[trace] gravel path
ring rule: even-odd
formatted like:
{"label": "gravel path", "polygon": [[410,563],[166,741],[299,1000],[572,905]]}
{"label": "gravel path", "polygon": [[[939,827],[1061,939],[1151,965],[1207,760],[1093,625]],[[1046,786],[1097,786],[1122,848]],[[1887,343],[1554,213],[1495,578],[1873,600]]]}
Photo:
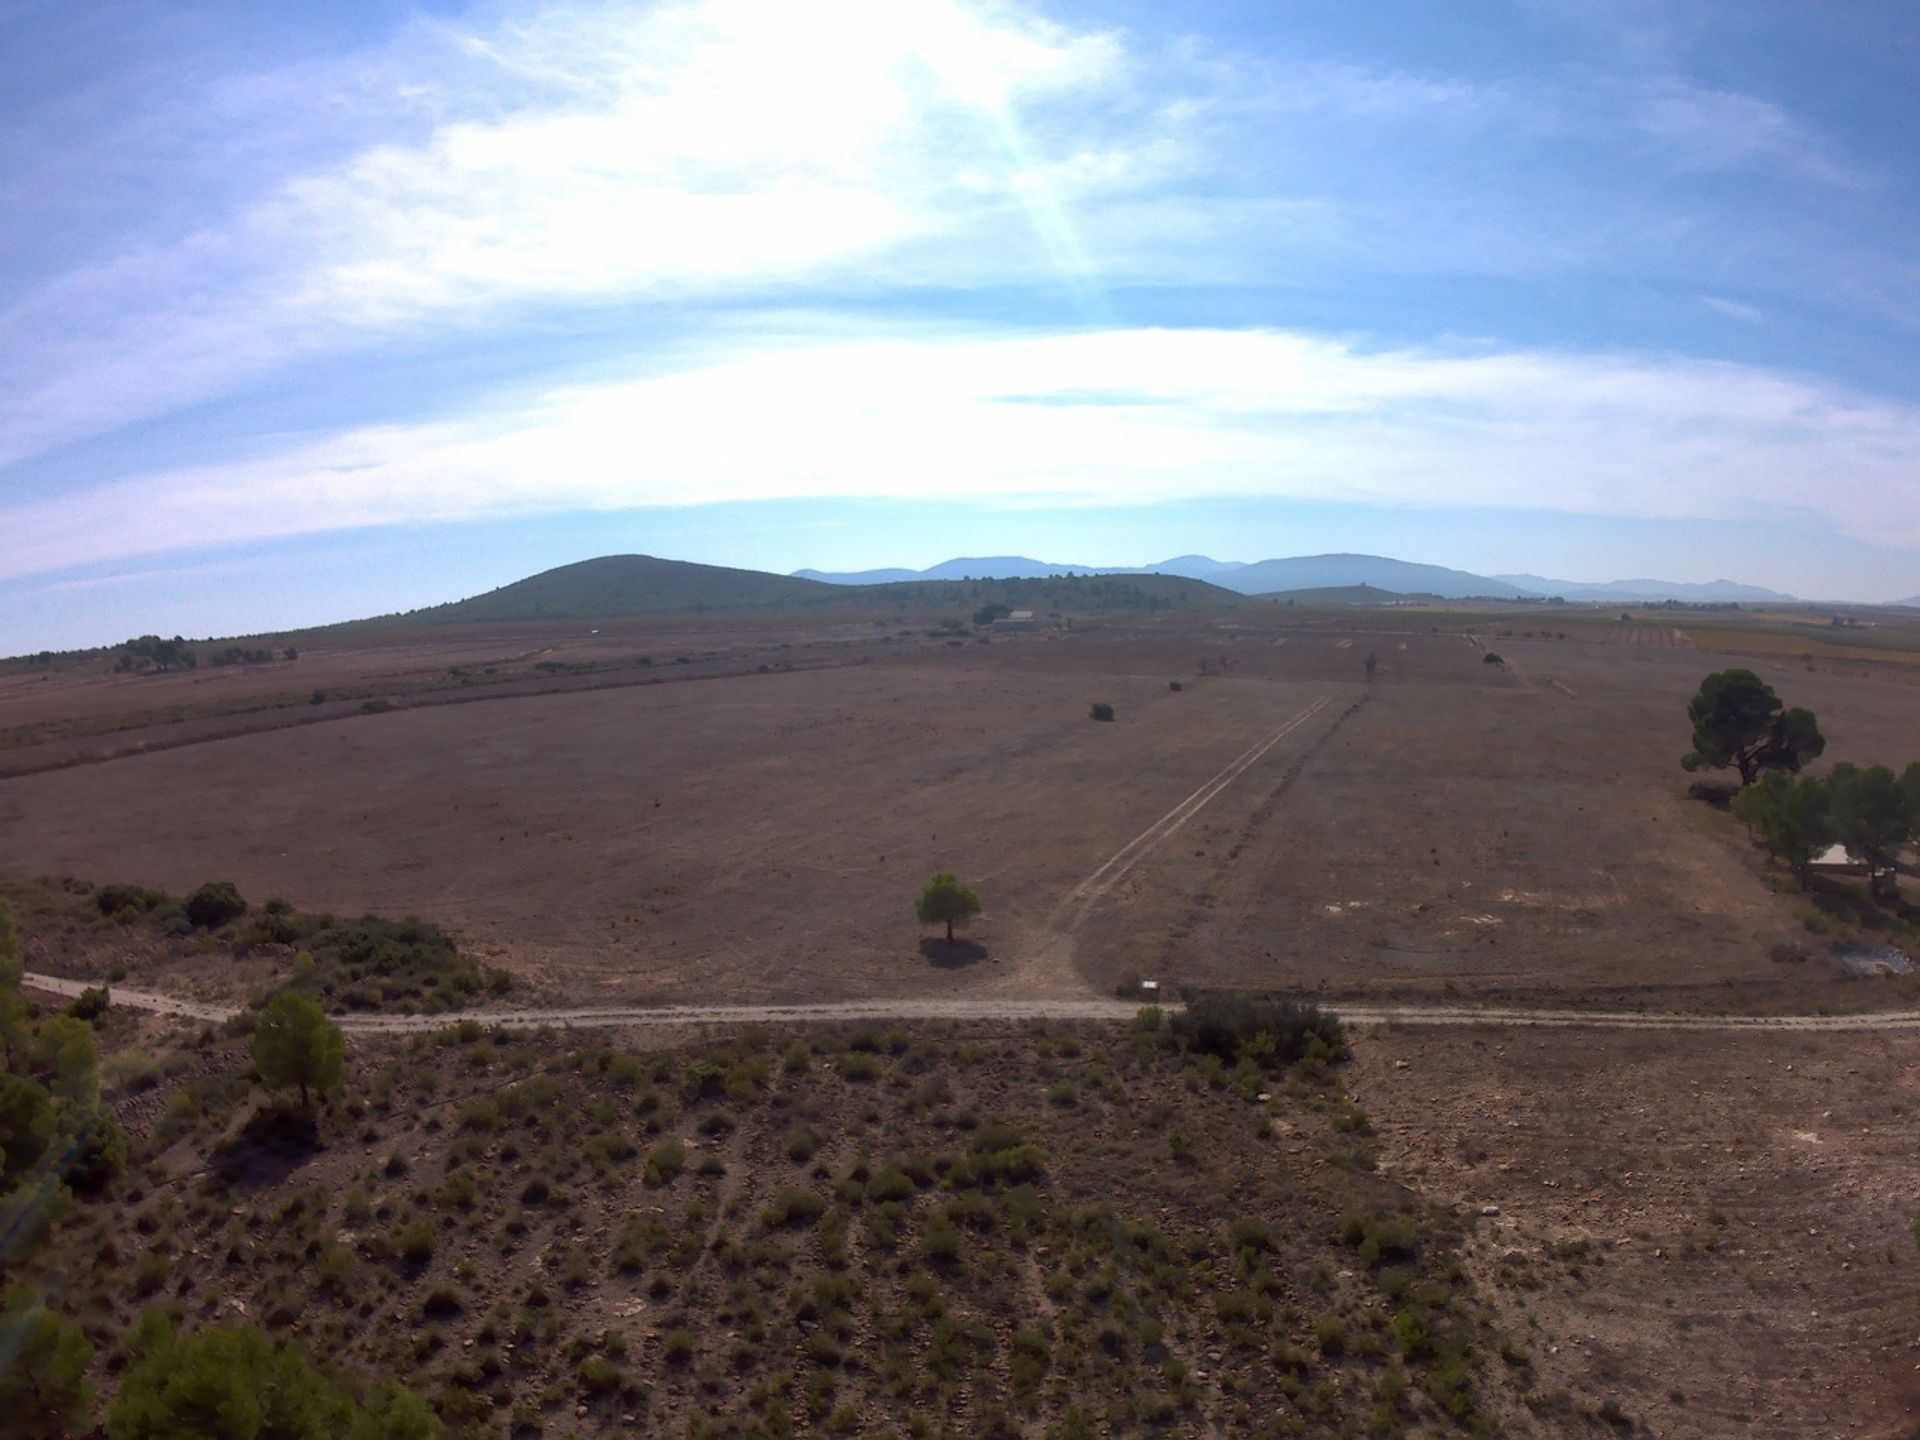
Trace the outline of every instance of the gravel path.
{"label": "gravel path", "polygon": [[[805,1004],[487,1009],[424,1015],[343,1014],[335,1017],[343,1030],[357,1034],[418,1033],[469,1019],[488,1026],[602,1028],[720,1024],[825,1024],[864,1021],[950,1020],[987,1021],[1047,1020],[1128,1022],[1138,1013],[1138,1003],[1107,999],[948,999],[930,997]],[[1836,1015],[1727,1016],[1415,1005],[1377,1006],[1331,1004],[1325,1007],[1350,1025],[1501,1026],[1709,1031],[1788,1030],[1807,1032],[1851,1032],[1920,1029],[1920,1012],[1876,1012]],[[240,1014],[240,1007],[211,1006],[144,991],[109,986],[114,1005],[215,1024]],[[29,972],[23,978],[24,986],[62,997],[77,997],[89,983]]]}

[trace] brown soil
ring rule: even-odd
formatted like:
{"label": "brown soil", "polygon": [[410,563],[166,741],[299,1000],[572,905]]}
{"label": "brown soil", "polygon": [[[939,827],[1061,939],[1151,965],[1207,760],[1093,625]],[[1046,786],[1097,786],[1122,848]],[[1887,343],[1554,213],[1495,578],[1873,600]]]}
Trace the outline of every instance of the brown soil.
{"label": "brown soil", "polygon": [[1379,1127],[1383,1168],[1407,1183],[1475,1212],[1490,1205],[1469,1264],[1511,1329],[1534,1353],[1542,1386],[1613,1397],[1661,1436],[1909,1435],[1920,1416],[1920,1384],[1913,1325],[1920,1266],[1914,1243],[1914,1120],[1920,1109],[1920,1036],[1691,1035],[1681,1046],[1669,1036],[1578,1030],[1549,1033],[1486,1030],[1380,1034],[1359,1046],[1350,1084]]}

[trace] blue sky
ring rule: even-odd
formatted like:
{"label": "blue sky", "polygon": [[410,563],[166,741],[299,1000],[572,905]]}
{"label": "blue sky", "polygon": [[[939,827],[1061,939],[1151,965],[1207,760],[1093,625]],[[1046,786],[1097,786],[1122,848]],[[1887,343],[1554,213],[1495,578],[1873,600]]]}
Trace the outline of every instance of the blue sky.
{"label": "blue sky", "polygon": [[341,3],[309,7],[15,0],[0,18],[0,650],[101,642],[138,632],[239,633],[438,602],[570,560],[621,549],[780,570],[926,564],[963,552],[1136,565],[1190,550],[1243,559],[1334,549],[1574,579],[1731,577],[1824,598],[1889,599],[1920,593],[1920,195],[1920,12],[1904,4],[1632,3],[965,4],[949,0],[702,0],[662,5]]}

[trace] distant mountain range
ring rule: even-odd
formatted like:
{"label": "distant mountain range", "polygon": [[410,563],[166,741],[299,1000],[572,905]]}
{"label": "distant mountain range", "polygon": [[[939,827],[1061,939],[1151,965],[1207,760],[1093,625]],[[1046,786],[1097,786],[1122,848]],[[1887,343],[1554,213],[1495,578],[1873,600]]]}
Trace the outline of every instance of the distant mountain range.
{"label": "distant mountain range", "polygon": [[1652,579],[1635,579],[1604,582],[1575,582],[1522,574],[1496,577],[1532,593],[1574,600],[1675,600],[1699,603],[1796,603],[1796,597],[1768,589],[1725,580],[1698,583],[1674,582]]}
{"label": "distant mountain range", "polygon": [[1724,580],[1696,583],[1642,579],[1601,582],[1575,582],[1524,574],[1488,576],[1442,567],[1362,554],[1331,554],[1242,562],[1222,561],[1199,555],[1183,555],[1145,567],[1118,567],[1046,562],[1020,556],[960,557],[923,570],[891,569],[836,573],[803,569],[794,577],[840,585],[865,585],[890,582],[1048,576],[1070,573],[1130,574],[1153,573],[1183,576],[1252,595],[1365,586],[1400,593],[1424,593],[1446,598],[1550,598],[1596,601],[1684,601],[1698,603],[1791,603],[1794,596]]}

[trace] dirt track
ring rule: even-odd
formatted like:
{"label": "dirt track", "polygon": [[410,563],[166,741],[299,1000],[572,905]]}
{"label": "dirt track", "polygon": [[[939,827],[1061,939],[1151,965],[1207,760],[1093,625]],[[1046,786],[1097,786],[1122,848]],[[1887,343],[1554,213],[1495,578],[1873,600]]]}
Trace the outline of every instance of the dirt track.
{"label": "dirt track", "polygon": [[[1101,999],[955,999],[928,997],[844,1001],[830,1003],[636,1007],[623,1006],[477,1010],[425,1015],[343,1014],[335,1017],[343,1030],[365,1034],[425,1032],[465,1020],[512,1028],[559,1026],[585,1028],[703,1024],[826,1024],[868,1020],[1012,1020],[1131,1021],[1141,1008],[1135,1002]],[[1638,1030],[1853,1032],[1920,1029],[1920,1012],[1886,1012],[1840,1015],[1715,1016],[1479,1008],[1470,1006],[1333,1006],[1327,1006],[1347,1024],[1365,1026],[1504,1026]],[[135,1009],[217,1024],[241,1013],[244,1007],[209,1006],[143,991],[112,988],[112,1002]],[[88,983],[28,972],[24,985],[52,994],[74,998]]]}

